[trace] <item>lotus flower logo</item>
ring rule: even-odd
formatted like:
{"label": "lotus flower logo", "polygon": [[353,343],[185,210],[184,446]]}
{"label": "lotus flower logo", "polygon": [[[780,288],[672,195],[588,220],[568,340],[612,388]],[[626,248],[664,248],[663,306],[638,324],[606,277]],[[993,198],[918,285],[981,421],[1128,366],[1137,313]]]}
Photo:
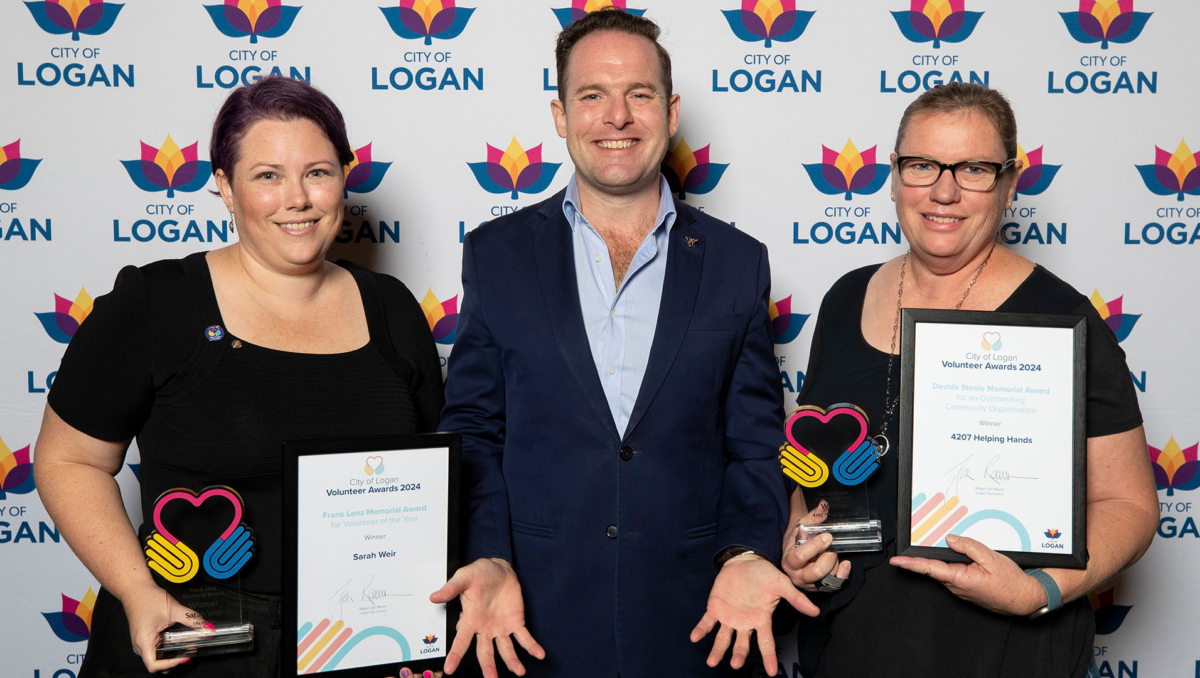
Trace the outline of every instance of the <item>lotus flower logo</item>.
{"label": "lotus flower logo", "polygon": [[59,35],[70,33],[73,41],[78,41],[81,33],[89,35],[101,35],[111,28],[124,5],[104,2],[103,0],[47,0],[25,3],[39,27],[50,34]]}
{"label": "lotus flower logo", "polygon": [[457,302],[457,295],[440,303],[430,288],[420,304],[436,343],[444,345],[453,345],[456,338],[456,333],[458,317]]}
{"label": "lotus flower logo", "polygon": [[1089,591],[1088,598],[1094,612],[1096,631],[1096,635],[1106,635],[1115,632],[1121,625],[1132,607],[1128,605],[1114,605],[1114,598],[1115,586],[1099,593]]}
{"label": "lotus flower logo", "polygon": [[20,139],[5,146],[0,147],[0,189],[9,190],[16,190],[25,186],[30,180],[41,159],[21,158],[20,153]]}
{"label": "lotus flower logo", "polygon": [[211,171],[211,163],[198,160],[197,149],[198,141],[181,150],[168,134],[160,149],[141,142],[141,160],[122,160],[121,162],[138,188],[150,192],[167,191],[167,198],[173,198],[175,191],[192,192],[198,191],[206,185]]}
{"label": "lotus flower logo", "polygon": [[803,34],[815,12],[809,11],[796,11],[795,0],[743,0],[741,10],[721,10],[736,37],[747,42],[764,42],[764,47],[771,48],[772,41],[790,42],[795,40]]}
{"label": "lotus flower logo", "polygon": [[432,45],[432,38],[447,40],[460,36],[475,8],[456,7],[455,0],[400,0],[398,7],[384,7],[380,8],[392,29],[399,37],[406,39],[423,39],[425,45]]}
{"label": "lotus flower logo", "polygon": [[1177,195],[1177,201],[1184,201],[1184,194],[1193,195],[1200,195],[1200,172],[1196,171],[1200,156],[1191,152],[1185,141],[1182,139],[1174,154],[1169,154],[1164,150],[1155,146],[1156,157],[1154,165],[1137,165],[1136,167],[1148,189],[1156,195]]}
{"label": "lotus flower logo", "polygon": [[50,337],[58,343],[68,344],[92,309],[93,301],[86,289],[82,288],[74,302],[55,294],[55,311],[35,314]]}
{"label": "lotus flower logo", "polygon": [[1044,533],[1046,537],[1052,539],[1056,540],[1060,538],[1062,533],[1058,529],[1050,528],[1052,529],[1047,529]]}
{"label": "lotus flower logo", "polygon": [[1122,313],[1123,295],[1107,303],[1096,289],[1090,299],[1093,306],[1116,336],[1118,342],[1122,342],[1128,337],[1141,315],[1127,314]]}
{"label": "lotus flower logo", "polygon": [[571,7],[552,10],[564,29],[590,13],[611,6],[616,7],[636,16],[642,16],[646,9],[632,9],[627,7],[626,0],[572,0]]}
{"label": "lotus flower logo", "polygon": [[707,194],[716,187],[729,164],[714,164],[709,161],[710,144],[693,152],[682,137],[679,143],[665,158],[661,168],[672,192],[677,193],[680,199],[685,199],[687,193],[698,194]]}
{"label": "lotus flower logo", "polygon": [[877,145],[860,153],[849,138],[842,151],[838,153],[822,144],[823,158],[821,163],[803,165],[814,185],[821,192],[828,195],[844,194],[846,200],[852,200],[852,194],[867,195],[877,192],[883,185],[889,176],[889,165],[875,163]]}
{"label": "lotus flower logo", "polygon": [[1064,12],[1060,13],[1071,36],[1078,41],[1086,44],[1101,43],[1101,49],[1108,49],[1108,42],[1123,44],[1131,42],[1140,35],[1152,13],[1133,11],[1134,0],[1080,0],[1078,12]]}
{"label": "lotus flower logo", "polygon": [[426,636],[422,639],[425,645],[430,645],[436,643],[438,639],[436,635],[431,634]]}
{"label": "lotus flower logo", "polygon": [[809,314],[791,313],[792,294],[776,302],[772,299],[769,304],[769,316],[771,321],[775,344],[785,344],[795,340],[809,317]]}
{"label": "lotus flower logo", "polygon": [[1015,201],[1019,195],[1040,195],[1049,187],[1062,165],[1047,165],[1042,163],[1042,152],[1044,147],[1040,147],[1027,154],[1019,143],[1017,157],[1021,162],[1022,170],[1017,182]]}
{"label": "lotus flower logo", "polygon": [[224,4],[204,6],[219,31],[228,37],[239,38],[249,36],[251,44],[256,44],[259,37],[268,38],[276,38],[285,34],[291,27],[301,7],[282,6],[281,0],[225,0]]}
{"label": "lotus flower logo", "polygon": [[92,615],[96,600],[96,593],[89,587],[82,600],[75,600],[62,594],[62,612],[42,613],[56,636],[63,641],[72,642],[87,641],[90,637],[90,630]]}
{"label": "lotus flower logo", "polygon": [[0,500],[6,499],[6,493],[19,494],[27,494],[34,489],[34,483],[28,445],[12,452],[0,438]]}
{"label": "lotus flower logo", "polygon": [[373,162],[371,156],[371,142],[354,151],[354,157],[351,163],[345,168],[344,187],[345,197],[348,198],[350,192],[361,193],[367,193],[378,187],[391,163]]}
{"label": "lotus flower logo", "polygon": [[1165,447],[1160,449],[1148,445],[1149,456],[1151,460],[1156,484],[1159,490],[1166,489],[1168,497],[1173,496],[1176,490],[1193,490],[1200,487],[1200,472],[1198,472],[1198,443],[1182,450],[1172,436]]}
{"label": "lotus flower logo", "polygon": [[535,194],[546,190],[562,163],[543,163],[541,159],[542,144],[525,151],[514,137],[506,150],[502,152],[488,143],[487,148],[487,162],[468,163],[480,186],[489,192],[499,194],[510,192],[512,200],[518,200],[518,193]]}
{"label": "lotus flower logo", "polygon": [[933,48],[939,48],[941,42],[956,43],[962,42],[972,34],[983,12],[973,12],[965,11],[965,0],[911,0],[911,11],[896,11],[892,14],[905,38],[918,43],[933,42]]}

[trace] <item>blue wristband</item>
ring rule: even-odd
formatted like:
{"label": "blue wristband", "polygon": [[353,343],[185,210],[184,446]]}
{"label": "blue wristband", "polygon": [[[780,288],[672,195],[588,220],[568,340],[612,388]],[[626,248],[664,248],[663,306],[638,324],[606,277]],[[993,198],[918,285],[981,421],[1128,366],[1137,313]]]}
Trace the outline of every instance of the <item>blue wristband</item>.
{"label": "blue wristband", "polygon": [[1046,605],[1032,613],[1028,618],[1033,619],[1041,616],[1062,606],[1063,602],[1060,589],[1054,579],[1040,568],[1025,570],[1025,573],[1035,578],[1041,585],[1046,593],[1047,601]]}

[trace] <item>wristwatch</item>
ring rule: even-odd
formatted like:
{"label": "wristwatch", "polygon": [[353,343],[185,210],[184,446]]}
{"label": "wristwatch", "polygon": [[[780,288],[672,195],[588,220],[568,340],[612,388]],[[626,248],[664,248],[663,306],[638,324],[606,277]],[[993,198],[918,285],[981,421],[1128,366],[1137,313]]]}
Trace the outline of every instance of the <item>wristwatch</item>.
{"label": "wristwatch", "polygon": [[732,546],[723,550],[714,558],[714,564],[719,571],[726,562],[738,556],[749,553],[765,558],[762,554],[753,549],[742,546]]}
{"label": "wristwatch", "polygon": [[1036,619],[1062,606],[1063,602],[1060,589],[1054,579],[1040,568],[1025,570],[1025,573],[1035,578],[1041,585],[1045,591],[1047,598],[1047,604],[1029,615],[1029,619]]}

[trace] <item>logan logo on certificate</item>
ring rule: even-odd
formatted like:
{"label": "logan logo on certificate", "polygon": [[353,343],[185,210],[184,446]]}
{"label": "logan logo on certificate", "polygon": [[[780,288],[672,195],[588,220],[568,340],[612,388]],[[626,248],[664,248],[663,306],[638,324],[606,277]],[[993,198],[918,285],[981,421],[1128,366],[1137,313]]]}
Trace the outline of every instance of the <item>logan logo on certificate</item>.
{"label": "logan logo on certificate", "polygon": [[[446,606],[429,603],[429,594],[445,584],[451,560],[452,505],[452,456],[457,457],[457,446],[421,444],[420,440],[440,436],[420,436],[408,441],[415,446],[387,448],[381,445],[352,445],[352,451],[312,452],[304,443],[288,444],[289,451],[295,450],[295,589],[294,613],[297,644],[296,674],[327,673],[354,675],[396,674],[398,663],[414,668],[422,660],[444,660],[451,639]],[[380,671],[354,671],[374,667]]]}
{"label": "logan logo on certificate", "polygon": [[946,534],[966,535],[1006,554],[1023,566],[1083,567],[1084,531],[1083,349],[1085,327],[1082,316],[1049,316],[905,309],[904,316],[901,423],[900,554],[960,561],[963,557],[945,547]]}

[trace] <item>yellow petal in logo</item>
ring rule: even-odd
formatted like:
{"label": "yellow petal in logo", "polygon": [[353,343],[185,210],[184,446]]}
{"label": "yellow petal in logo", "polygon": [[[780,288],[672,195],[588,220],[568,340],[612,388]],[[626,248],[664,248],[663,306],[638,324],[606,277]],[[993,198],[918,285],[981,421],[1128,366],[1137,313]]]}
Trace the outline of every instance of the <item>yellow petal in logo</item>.
{"label": "yellow petal in logo", "polygon": [[753,11],[762,21],[767,35],[769,36],[773,22],[785,11],[780,0],[758,0]]}
{"label": "yellow petal in logo", "polygon": [[424,313],[431,331],[446,314],[442,305],[433,293],[430,287],[420,305]]}
{"label": "yellow petal in logo", "polygon": [[849,138],[847,143],[836,159],[834,165],[844,176],[847,188],[849,187],[855,175],[865,164],[860,153]]}
{"label": "yellow petal in logo", "polygon": [[594,12],[612,5],[612,0],[587,0],[583,10],[588,13]]}
{"label": "yellow petal in logo", "polygon": [[81,287],[81,291],[72,304],[67,314],[74,319],[81,325],[91,311],[93,306],[93,300],[86,291],[86,289]]}
{"label": "yellow petal in logo", "polygon": [[1119,0],[1097,0],[1090,13],[1095,17],[1100,24],[1103,34],[1107,36],[1109,27],[1113,21],[1122,13],[1119,4]]}
{"label": "yellow petal in logo", "polygon": [[1181,139],[1180,145],[1168,161],[1167,168],[1175,174],[1178,179],[1180,188],[1184,185],[1184,181],[1190,172],[1197,168],[1197,163],[1193,154],[1188,147],[1183,139]]}
{"label": "yellow petal in logo", "polygon": [[156,154],[153,162],[161,168],[166,176],[168,184],[170,184],[176,171],[186,162],[182,151],[168,134],[165,141]]}
{"label": "yellow petal in logo", "polygon": [[940,27],[944,21],[953,11],[949,0],[929,0],[926,4],[922,13],[929,19],[933,26],[935,35],[940,34]]}
{"label": "yellow petal in logo", "polygon": [[685,139],[681,137],[679,144],[676,147],[666,158],[665,163],[672,170],[681,182],[686,178],[691,170],[696,167],[698,163],[692,150],[687,144]]}
{"label": "yellow petal in logo", "polygon": [[514,137],[498,163],[509,173],[515,187],[522,171],[531,164],[526,152],[518,142]]}
{"label": "yellow petal in logo", "polygon": [[432,22],[436,15],[443,10],[443,3],[439,0],[416,0],[413,4],[412,8],[422,19],[425,25],[427,31],[430,30]]}

